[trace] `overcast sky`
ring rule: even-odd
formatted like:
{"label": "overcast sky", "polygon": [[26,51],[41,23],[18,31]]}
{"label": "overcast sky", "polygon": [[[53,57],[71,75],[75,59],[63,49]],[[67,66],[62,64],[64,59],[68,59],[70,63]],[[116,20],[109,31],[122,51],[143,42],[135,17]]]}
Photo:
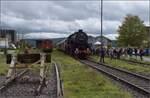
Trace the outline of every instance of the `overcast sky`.
{"label": "overcast sky", "polygon": [[[78,30],[78,29],[82,29],[90,35],[94,35],[95,36],[100,35],[100,10],[101,4],[100,6],[100,1],[81,1],[77,0],[79,1],[1,1],[1,23],[3,27],[7,27],[12,28],[20,32],[20,33],[24,32],[29,33],[28,36],[37,36],[48,37],[46,36],[55,37],[62,37],[67,36],[71,33]],[[141,1],[110,1],[106,0],[108,1],[104,1],[104,23],[103,27],[104,35],[108,36],[108,37],[113,39],[117,35],[117,31],[118,27],[122,22],[125,16],[128,14],[138,15],[144,22],[145,26],[150,24],[149,19],[149,10],[150,12],[149,4],[149,0]],[[36,32],[34,33],[40,32],[40,34],[34,34],[32,35],[31,32]]]}

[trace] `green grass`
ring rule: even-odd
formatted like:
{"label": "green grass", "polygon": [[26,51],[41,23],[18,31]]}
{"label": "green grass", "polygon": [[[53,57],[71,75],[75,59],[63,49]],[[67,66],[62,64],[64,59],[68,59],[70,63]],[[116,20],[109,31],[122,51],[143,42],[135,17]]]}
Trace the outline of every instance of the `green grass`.
{"label": "green grass", "polygon": [[[105,58],[105,62],[112,65],[113,66],[118,67],[129,70],[130,71],[139,73],[147,75],[150,75],[150,66],[145,66],[147,67],[139,65],[135,64],[137,65],[130,64],[124,61],[118,60],[114,60],[116,59],[111,60],[110,58]],[[91,56],[94,60],[98,62],[99,61],[99,57],[97,56]]]}
{"label": "green grass", "polygon": [[65,95],[64,98],[132,98],[130,93],[125,91],[124,91],[117,86],[113,84],[105,77],[101,74],[95,71],[87,66],[82,64],[76,60],[68,56],[61,52],[55,51],[53,51],[52,56],[52,58],[56,60],[56,61],[61,63],[61,76],[63,79],[64,91]]}
{"label": "green grass", "polygon": [[146,56],[143,57],[147,57],[150,58],[150,55]]}
{"label": "green grass", "polygon": [[5,75],[7,73],[8,69],[8,65],[6,63],[5,56],[1,54],[0,57],[0,75]]}
{"label": "green grass", "polygon": [[149,62],[147,61],[142,61],[138,59],[134,58],[127,58],[127,60],[140,62],[147,64],[150,64],[150,60]]}

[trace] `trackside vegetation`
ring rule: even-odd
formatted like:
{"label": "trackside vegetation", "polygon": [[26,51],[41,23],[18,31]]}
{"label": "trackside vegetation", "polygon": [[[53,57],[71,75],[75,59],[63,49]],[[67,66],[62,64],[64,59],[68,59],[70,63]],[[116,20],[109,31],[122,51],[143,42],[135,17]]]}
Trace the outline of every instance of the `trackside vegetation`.
{"label": "trackside vegetation", "polygon": [[[150,66],[145,66],[147,67],[135,64],[130,64],[124,61],[123,61],[116,59],[111,60],[111,59],[106,57],[105,59],[105,63],[110,64],[115,67],[118,67],[129,70],[130,71],[142,74],[149,75],[150,75]],[[91,58],[95,61],[99,62],[99,56],[91,56]]]}
{"label": "trackside vegetation", "polygon": [[87,66],[82,64],[76,60],[69,56],[61,52],[57,51],[53,51],[52,56],[52,58],[56,60],[57,62],[61,64],[61,76],[63,80],[64,90],[64,98],[132,98],[132,97],[131,93],[128,92],[123,90],[118,86],[111,83],[112,82],[107,79],[109,78],[107,78],[101,74],[99,72],[95,71]]}
{"label": "trackside vegetation", "polygon": [[8,65],[6,63],[5,55],[2,55],[1,53],[0,58],[0,75],[5,75],[7,73],[8,69]]}
{"label": "trackside vegetation", "polygon": [[135,58],[127,58],[127,60],[140,62],[146,64],[150,65],[150,60],[149,62],[147,61],[141,61]]}

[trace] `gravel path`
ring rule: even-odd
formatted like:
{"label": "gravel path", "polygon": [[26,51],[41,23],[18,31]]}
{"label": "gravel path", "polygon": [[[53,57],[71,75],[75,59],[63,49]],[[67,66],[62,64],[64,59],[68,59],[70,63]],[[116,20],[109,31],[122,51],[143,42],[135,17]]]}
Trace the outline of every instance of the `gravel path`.
{"label": "gravel path", "polygon": [[[20,78],[18,79],[7,88],[6,88],[4,92],[0,93],[0,98],[57,98],[56,95],[56,81],[54,69],[52,67],[52,69],[48,75],[47,81],[46,82],[46,86],[44,87],[43,88],[40,95],[35,95],[34,91],[36,90],[39,85],[40,81],[39,82],[40,76],[39,78],[39,73],[31,71],[30,71],[25,74]],[[0,76],[0,86],[2,83],[2,81],[5,81],[5,77],[4,76]]]}

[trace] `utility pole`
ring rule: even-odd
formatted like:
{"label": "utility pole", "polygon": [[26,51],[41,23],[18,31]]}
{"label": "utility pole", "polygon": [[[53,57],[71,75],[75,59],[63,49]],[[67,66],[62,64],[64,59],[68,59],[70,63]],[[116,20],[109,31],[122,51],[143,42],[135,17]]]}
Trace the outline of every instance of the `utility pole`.
{"label": "utility pole", "polygon": [[7,30],[4,30],[5,43],[4,55],[7,55],[7,44],[8,46],[7,41],[8,41],[7,38]]}
{"label": "utility pole", "polygon": [[101,41],[100,54],[100,62],[103,63],[104,63],[104,59],[105,53],[103,52],[105,52],[103,48],[103,0],[101,0]]}
{"label": "utility pole", "polygon": [[101,0],[101,49],[103,46],[103,0]]}

